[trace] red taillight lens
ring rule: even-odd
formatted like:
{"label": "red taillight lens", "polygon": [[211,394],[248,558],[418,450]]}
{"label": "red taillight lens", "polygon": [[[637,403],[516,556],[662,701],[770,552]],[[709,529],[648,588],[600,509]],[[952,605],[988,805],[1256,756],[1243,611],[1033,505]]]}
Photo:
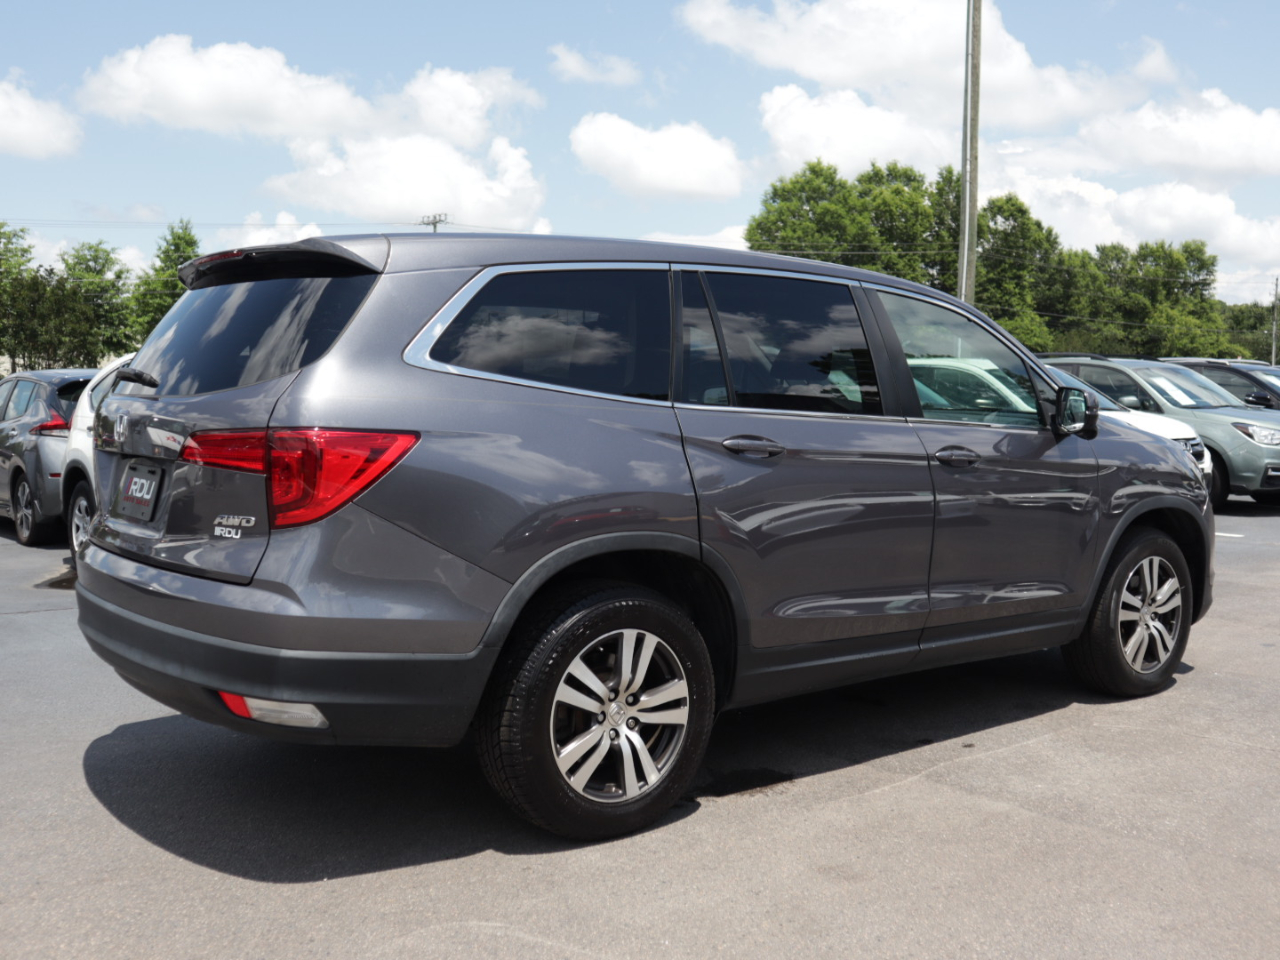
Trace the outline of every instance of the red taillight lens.
{"label": "red taillight lens", "polygon": [[272,528],[301,525],[323,518],[359,495],[400,460],[418,441],[418,434],[320,429],[276,429],[251,431],[199,432],[189,435],[178,458],[198,464],[267,475],[268,497]]}
{"label": "red taillight lens", "polygon": [[179,455],[179,459],[198,464],[248,472],[265,473],[267,469],[267,432],[262,430],[255,431],[199,432],[189,436]]}
{"label": "red taillight lens", "polygon": [[31,428],[31,434],[64,437],[69,436],[69,424],[60,414],[52,410],[50,419]]}
{"label": "red taillight lens", "polygon": [[333,512],[370,486],[405,455],[417,442],[418,434],[310,429],[306,430],[271,430],[269,475],[272,528],[292,526],[315,521]]}

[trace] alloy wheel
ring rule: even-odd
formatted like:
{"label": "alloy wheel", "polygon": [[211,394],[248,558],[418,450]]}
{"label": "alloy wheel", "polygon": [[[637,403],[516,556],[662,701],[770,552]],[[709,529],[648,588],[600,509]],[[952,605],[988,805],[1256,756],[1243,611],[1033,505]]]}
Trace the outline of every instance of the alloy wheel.
{"label": "alloy wheel", "polygon": [[34,524],[34,509],[29,482],[24,476],[17,482],[14,492],[14,520],[19,540],[24,543],[30,538]]}
{"label": "alloy wheel", "polygon": [[1177,574],[1169,562],[1162,557],[1153,555],[1143,558],[1127,577],[1120,592],[1116,624],[1124,658],[1135,671],[1146,674],[1158,670],[1173,653],[1180,631],[1182,614],[1182,586]]}
{"label": "alloy wheel", "polygon": [[73,501],[70,513],[70,533],[72,554],[77,554],[81,545],[87,539],[92,517],[89,501],[83,496],[77,496]]}
{"label": "alloy wheel", "polygon": [[600,636],[576,656],[565,671],[555,693],[549,733],[556,765],[569,785],[580,794],[601,804],[628,801],[653,788],[673,765],[683,745],[689,717],[689,686],[677,655],[659,636],[637,629],[622,629]]}

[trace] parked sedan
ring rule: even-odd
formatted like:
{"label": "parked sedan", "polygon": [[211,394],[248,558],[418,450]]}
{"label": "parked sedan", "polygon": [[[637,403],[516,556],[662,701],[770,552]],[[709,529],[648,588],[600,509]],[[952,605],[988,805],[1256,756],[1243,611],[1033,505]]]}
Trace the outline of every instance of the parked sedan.
{"label": "parked sedan", "polygon": [[75,405],[66,442],[61,475],[63,514],[67,529],[73,560],[87,534],[88,526],[97,510],[93,493],[94,471],[93,444],[93,416],[102,401],[117,381],[116,372],[134,355],[130,353],[104,366],[85,387]]}
{"label": "parked sedan", "polygon": [[68,419],[80,394],[96,371],[89,368],[18,372],[0,381],[0,515],[11,517],[14,521],[18,541],[27,546],[45,542],[57,532],[61,521],[61,472],[69,425]]}

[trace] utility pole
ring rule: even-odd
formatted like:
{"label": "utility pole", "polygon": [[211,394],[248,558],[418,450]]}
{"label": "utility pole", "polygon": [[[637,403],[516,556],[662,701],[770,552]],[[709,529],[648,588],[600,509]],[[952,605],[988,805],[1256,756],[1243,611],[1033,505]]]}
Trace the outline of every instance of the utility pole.
{"label": "utility pole", "polygon": [[981,21],[981,0],[968,0],[968,5],[962,145],[962,185],[959,251],[957,270],[957,297],[972,304],[975,296],[976,271],[979,98]]}
{"label": "utility pole", "polygon": [[422,217],[420,221],[420,225],[427,226],[431,226],[433,233],[437,233],[439,224],[448,224],[448,214],[442,213],[438,213]]}

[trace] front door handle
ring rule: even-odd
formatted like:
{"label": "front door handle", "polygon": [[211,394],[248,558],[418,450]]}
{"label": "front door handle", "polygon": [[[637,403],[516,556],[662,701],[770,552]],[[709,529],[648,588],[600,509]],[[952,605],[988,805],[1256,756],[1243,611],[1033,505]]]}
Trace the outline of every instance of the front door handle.
{"label": "front door handle", "polygon": [[936,451],[934,455],[939,462],[945,465],[955,467],[966,467],[977,463],[981,458],[979,454],[969,449],[961,447],[948,447]]}
{"label": "front door handle", "polygon": [[737,436],[728,438],[722,441],[722,446],[733,453],[752,458],[763,459],[779,455],[785,452],[784,446],[767,438],[756,436]]}

